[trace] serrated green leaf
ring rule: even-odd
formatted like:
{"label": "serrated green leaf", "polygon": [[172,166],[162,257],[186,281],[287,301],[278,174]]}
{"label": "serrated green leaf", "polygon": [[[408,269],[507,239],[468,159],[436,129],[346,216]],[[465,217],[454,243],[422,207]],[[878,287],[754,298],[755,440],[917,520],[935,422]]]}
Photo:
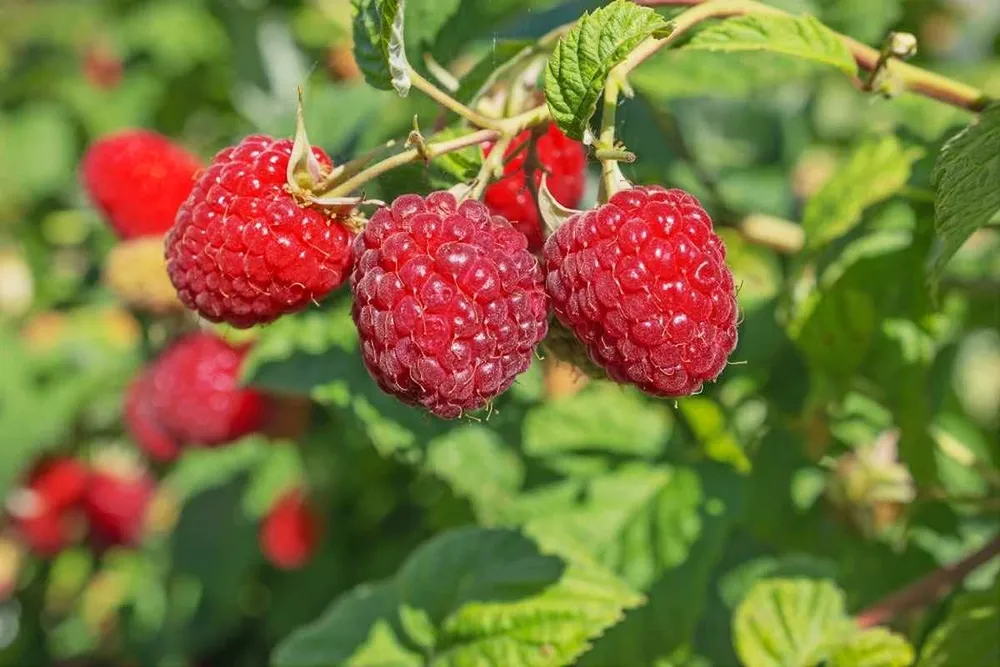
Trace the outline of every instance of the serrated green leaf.
{"label": "serrated green leaf", "polygon": [[408,71],[409,65],[406,55],[403,34],[404,13],[402,0],[353,0],[355,14],[353,26],[355,59],[369,84],[376,88],[387,90],[394,89],[402,96],[407,96],[411,84]]}
{"label": "serrated green leaf", "polygon": [[576,139],[582,139],[596,106],[611,69],[623,61],[636,46],[648,37],[665,33],[669,29],[666,20],[651,9],[637,5],[627,0],[616,0],[610,4],[582,17],[569,33],[559,40],[546,67],[544,91],[553,118],[567,135]]}
{"label": "serrated green leaf", "polygon": [[908,667],[913,664],[915,656],[914,650],[905,637],[883,628],[872,628],[855,634],[846,641],[833,649],[829,661],[830,667]]}
{"label": "serrated green leaf", "polygon": [[[273,663],[279,667],[324,664],[348,664],[372,635],[377,621],[382,621],[380,632],[384,637],[390,633],[392,650],[398,652],[403,646],[434,643],[427,647],[424,660],[414,663],[437,667],[456,667],[479,664],[506,664],[542,667],[568,664],[588,647],[588,640],[619,619],[625,608],[638,604],[642,599],[604,570],[582,561],[568,562],[542,553],[530,540],[515,532],[471,527],[450,531],[428,542],[411,555],[390,582],[355,592],[335,603],[321,618],[290,636],[275,651]],[[419,618],[419,638],[411,636],[415,618]],[[408,622],[404,624],[401,614],[405,606]],[[369,656],[365,665],[380,664]]]}
{"label": "serrated green leaf", "polygon": [[935,191],[935,222],[940,244],[934,254],[931,272],[931,279],[939,278],[948,262],[974,231],[987,224],[1000,210],[1000,114],[1000,104],[994,104],[985,110],[977,121],[950,139],[941,150],[934,167],[932,178]]}
{"label": "serrated green leaf", "polygon": [[916,147],[906,147],[893,135],[865,140],[855,147],[850,155],[818,192],[811,197],[805,208],[802,225],[806,233],[806,247],[815,250],[844,235],[861,222],[862,214],[867,207],[884,200],[900,191],[909,179],[912,166],[923,154],[923,150]]}
{"label": "serrated green leaf", "polygon": [[531,410],[524,420],[523,435],[525,453],[541,457],[568,452],[594,450],[651,457],[661,450],[669,436],[669,422],[665,411],[649,409],[649,404],[640,394],[609,383],[595,383],[573,396],[539,405]]}
{"label": "serrated green leaf", "polygon": [[738,655],[745,667],[813,667],[829,657],[831,650],[853,632],[853,625],[845,614],[844,594],[831,582],[802,579],[774,579],[760,582],[750,592],[736,610],[733,622],[733,634]]}
{"label": "serrated green leaf", "polygon": [[683,49],[729,52],[763,51],[780,54],[835,67],[852,76],[857,73],[857,66],[850,52],[838,36],[812,16],[763,15],[759,14],[727,19],[696,34]]}
{"label": "serrated green leaf", "polygon": [[946,618],[929,636],[921,650],[917,667],[992,667],[1000,662],[1000,634],[996,631],[1000,620],[1000,579],[989,590],[962,594],[954,600]]}

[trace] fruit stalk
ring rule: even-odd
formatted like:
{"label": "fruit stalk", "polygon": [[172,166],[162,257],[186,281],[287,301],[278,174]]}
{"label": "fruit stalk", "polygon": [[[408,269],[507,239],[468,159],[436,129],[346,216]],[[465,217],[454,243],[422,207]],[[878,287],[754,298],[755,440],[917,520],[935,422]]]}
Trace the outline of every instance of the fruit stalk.
{"label": "fruit stalk", "polygon": [[[635,0],[639,4],[650,6],[689,6],[693,7],[673,19],[673,31],[667,37],[660,39],[649,39],[638,46],[620,67],[625,72],[636,67],[661,48],[670,44],[692,27],[710,18],[723,18],[753,14],[766,14],[788,16],[787,12],[750,0]],[[942,102],[953,106],[975,112],[984,110],[993,100],[979,89],[913,65],[893,60],[892,70],[902,83],[904,89]],[[859,67],[869,72],[873,71],[879,66],[880,51],[847,36],[837,33],[854,58]]]}
{"label": "fruit stalk", "polygon": [[984,546],[956,563],[937,569],[925,577],[889,596],[857,614],[855,620],[860,627],[868,628],[885,623],[901,613],[931,604],[942,598],[964,579],[967,575],[980,566],[987,563],[1000,554],[1000,537],[996,537]]}

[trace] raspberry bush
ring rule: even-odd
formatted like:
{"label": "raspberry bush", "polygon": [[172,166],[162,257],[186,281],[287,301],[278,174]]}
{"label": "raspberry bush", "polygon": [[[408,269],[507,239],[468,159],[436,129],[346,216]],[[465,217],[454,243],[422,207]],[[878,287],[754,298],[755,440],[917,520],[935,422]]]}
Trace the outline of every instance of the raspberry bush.
{"label": "raspberry bush", "polygon": [[292,0],[237,3],[220,0],[13,3],[0,20],[0,487],[0,665],[493,666],[993,667],[1000,658],[1000,515],[1000,231],[1000,11],[988,0],[609,0]]}

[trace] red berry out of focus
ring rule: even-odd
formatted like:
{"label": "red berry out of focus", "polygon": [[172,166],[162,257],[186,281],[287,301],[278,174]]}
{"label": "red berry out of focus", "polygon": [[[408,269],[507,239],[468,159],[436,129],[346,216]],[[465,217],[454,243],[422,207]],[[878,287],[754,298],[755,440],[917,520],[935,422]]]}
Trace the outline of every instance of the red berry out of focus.
{"label": "red berry out of focus", "polygon": [[[531,129],[518,135],[505,152],[505,156],[513,156],[505,165],[503,177],[487,187],[483,200],[492,213],[504,217],[517,229],[527,236],[530,250],[534,252],[541,249],[543,242],[541,222],[533,193],[527,182],[525,164],[528,158],[528,148],[524,145],[531,137]],[[534,186],[538,187],[543,172],[547,173],[546,185],[557,201],[571,209],[579,205],[585,189],[587,156],[583,145],[565,136],[555,124],[550,124],[539,138],[535,148],[538,165],[534,175]],[[487,156],[492,147],[487,145],[486,150]]]}
{"label": "red berry out of focus", "polygon": [[166,137],[148,130],[127,130],[98,139],[87,150],[81,162],[82,181],[89,197],[121,238],[127,239],[164,234],[173,224],[180,206],[190,193],[201,165],[198,159]]}
{"label": "red berry out of focus", "polygon": [[269,562],[279,568],[289,570],[300,568],[306,564],[315,552],[321,532],[320,520],[314,509],[308,502],[301,490],[294,490],[281,497],[266,515],[260,527],[259,540],[262,552]]}

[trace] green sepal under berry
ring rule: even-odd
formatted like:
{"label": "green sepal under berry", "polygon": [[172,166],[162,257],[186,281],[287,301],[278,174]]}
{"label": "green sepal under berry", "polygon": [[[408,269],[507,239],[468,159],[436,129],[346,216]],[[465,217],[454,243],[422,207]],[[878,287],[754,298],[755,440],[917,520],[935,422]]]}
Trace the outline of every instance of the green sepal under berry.
{"label": "green sepal under berry", "polygon": [[545,74],[544,92],[553,117],[563,132],[571,138],[581,140],[595,111],[603,88],[612,69],[619,64],[644,40],[650,37],[664,37],[670,34],[671,26],[664,18],[651,9],[637,5],[629,0],[617,0],[610,4],[582,17],[572,30],[560,39],[550,57]]}

